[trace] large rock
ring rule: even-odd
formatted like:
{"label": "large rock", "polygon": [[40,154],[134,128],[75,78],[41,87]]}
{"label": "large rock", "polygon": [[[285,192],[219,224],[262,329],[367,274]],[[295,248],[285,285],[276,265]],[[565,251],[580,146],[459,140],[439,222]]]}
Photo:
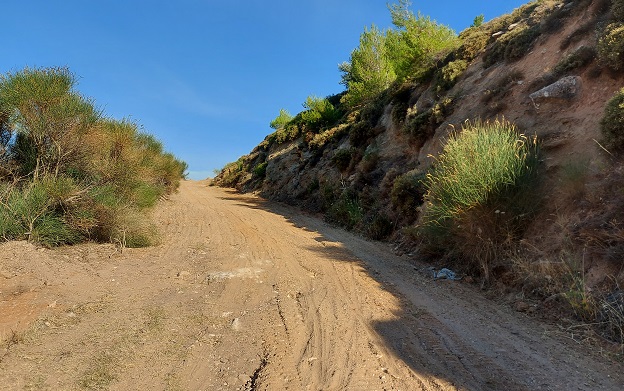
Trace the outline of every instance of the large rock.
{"label": "large rock", "polygon": [[577,96],[581,89],[582,79],[578,76],[566,76],[553,83],[529,95],[533,102],[555,99],[564,99],[568,100]]}

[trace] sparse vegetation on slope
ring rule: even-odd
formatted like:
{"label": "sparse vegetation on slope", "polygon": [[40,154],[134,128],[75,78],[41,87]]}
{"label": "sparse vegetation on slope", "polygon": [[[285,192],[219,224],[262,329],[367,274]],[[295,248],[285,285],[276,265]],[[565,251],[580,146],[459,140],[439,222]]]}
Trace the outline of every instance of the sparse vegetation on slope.
{"label": "sparse vegetation on slope", "polygon": [[3,76],[0,80],[0,104],[2,139],[0,166],[0,236],[4,239],[28,239],[49,246],[75,243],[86,240],[111,241],[124,246],[144,246],[155,242],[156,235],[145,212],[161,197],[175,190],[187,166],[163,149],[162,144],[152,136],[141,132],[135,123],[125,120],[120,121],[105,118],[92,101],[81,96],[75,89],[76,78],[67,68],[48,68],[44,69],[26,69]]}
{"label": "sparse vegetation on slope", "polygon": [[621,151],[624,150],[624,88],[622,88],[609,100],[606,106],[604,116],[601,121],[601,125],[603,136],[607,145],[617,151]]}
{"label": "sparse vegetation on slope", "polygon": [[[349,61],[340,66],[346,91],[326,98],[340,115],[318,127],[303,126],[303,112],[288,120],[248,155],[225,168],[214,183],[230,186],[323,213],[328,221],[375,239],[389,239],[397,244],[395,251],[422,255],[435,254],[434,261],[463,271],[494,288],[536,303],[529,308],[562,311],[594,325],[608,339],[621,342],[619,316],[606,310],[624,308],[618,293],[624,284],[624,270],[619,256],[624,248],[622,196],[622,91],[616,92],[622,82],[619,29],[622,0],[536,0],[492,21],[478,21],[455,37],[446,27],[408,10],[406,1],[389,7],[395,23],[395,30],[367,29]],[[575,82],[573,88],[557,96],[558,84],[532,100],[531,95],[565,77]],[[442,168],[452,162],[468,170],[460,174]],[[425,36],[411,37],[415,30],[405,25],[421,26]],[[406,47],[423,44],[423,58]],[[533,134],[540,138],[539,176],[535,141]],[[264,178],[254,174],[254,167],[266,167]],[[424,185],[430,190],[423,205]],[[504,116],[514,121],[495,120]],[[467,129],[454,132],[466,123]]]}

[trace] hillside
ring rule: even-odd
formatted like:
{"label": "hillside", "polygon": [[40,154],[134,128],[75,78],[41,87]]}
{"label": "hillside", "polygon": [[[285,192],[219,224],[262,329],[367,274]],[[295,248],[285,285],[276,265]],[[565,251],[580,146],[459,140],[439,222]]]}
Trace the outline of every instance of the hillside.
{"label": "hillside", "polygon": [[[306,128],[305,115],[316,110],[311,100],[303,113],[281,122],[276,117],[276,131],[247,155],[225,167],[213,182],[218,185],[256,193],[268,199],[286,202],[314,213],[322,213],[328,221],[368,237],[395,242],[396,251],[460,271],[518,303],[518,309],[550,316],[566,313],[594,325],[602,336],[621,345],[624,340],[624,261],[624,194],[622,190],[624,166],[617,132],[624,132],[621,105],[610,113],[606,106],[624,85],[622,68],[624,5],[620,0],[533,1],[511,13],[460,33],[458,46],[447,51],[420,75],[394,84],[363,104],[346,107],[343,98],[350,90],[326,99],[338,113],[319,126]],[[488,205],[470,209],[471,218],[462,222],[459,232],[442,246],[431,246],[437,239],[422,234],[423,217],[435,202],[428,179],[450,136],[474,125],[475,120],[510,123],[528,139],[536,138],[539,149],[536,179],[523,194],[523,204],[532,206],[531,213],[505,214],[505,209]],[[521,219],[520,229],[504,230]],[[615,126],[615,133],[604,133],[609,124]]]}

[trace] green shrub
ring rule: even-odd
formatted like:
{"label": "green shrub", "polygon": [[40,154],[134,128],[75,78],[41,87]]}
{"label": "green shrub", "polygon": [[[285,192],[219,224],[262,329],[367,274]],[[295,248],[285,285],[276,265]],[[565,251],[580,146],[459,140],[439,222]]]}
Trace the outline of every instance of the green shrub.
{"label": "green shrub", "polygon": [[322,128],[332,125],[341,117],[342,113],[331,104],[327,98],[321,98],[313,96],[309,96],[303,105],[306,110],[300,113],[301,122],[307,131],[311,131],[316,132]]}
{"label": "green shrub", "polygon": [[388,56],[399,81],[411,79],[421,79],[431,70],[440,59],[445,57],[448,53],[459,46],[460,42],[454,31],[450,28],[438,23],[430,18],[419,13],[415,15],[409,8],[409,1],[401,0],[396,4],[389,5],[392,21],[396,29],[387,30],[387,40]]}
{"label": "green shrub", "polygon": [[433,135],[433,120],[432,109],[430,109],[420,113],[409,113],[404,123],[403,131],[410,136],[412,140],[422,144]]}
{"label": "green shrub", "polygon": [[470,27],[480,27],[484,22],[485,18],[483,14],[480,14],[473,19],[473,22]]}
{"label": "green shrub", "polygon": [[602,133],[606,146],[614,150],[619,151],[624,150],[624,88],[621,88],[607,103],[605,109],[604,115],[600,123]]}
{"label": "green shrub", "polygon": [[253,173],[256,177],[260,178],[264,178],[266,176],[266,172],[268,164],[268,162],[263,162],[259,164],[254,168]]}
{"label": "green shrub", "polygon": [[395,72],[391,64],[389,56],[389,49],[386,42],[388,37],[373,25],[370,30],[366,28],[360,37],[360,42],[358,47],[352,51],[349,62],[340,64],[338,69],[343,73],[342,82],[347,88],[346,94],[341,98],[341,102],[347,106],[352,108],[372,100],[378,95],[389,87],[396,78]]}
{"label": "green shrub", "polygon": [[440,70],[436,81],[437,86],[439,91],[444,91],[449,89],[453,87],[458,79],[468,67],[468,62],[464,60],[457,60],[455,61],[451,61]]}
{"label": "green shrub", "polygon": [[557,65],[553,69],[553,75],[560,76],[572,71],[586,66],[592,62],[596,56],[596,50],[593,48],[585,46],[582,46],[575,51],[569,55],[561,59]]}
{"label": "green shrub", "polygon": [[45,214],[38,220],[31,233],[30,238],[33,241],[44,245],[48,247],[53,247],[68,244],[73,244],[83,240],[83,238],[80,233],[68,226],[64,220],[58,216],[50,214]]}
{"label": "green shrub", "polygon": [[[118,121],[104,117],[91,100],[83,97],[74,89],[76,79],[67,68],[26,69],[2,76],[0,82],[0,176],[11,175],[12,185],[4,186],[0,198],[0,235],[5,239],[29,239],[48,246],[67,244],[89,239],[105,241],[119,240],[116,232],[143,232],[142,227],[150,221],[142,211],[155,205],[160,197],[176,190],[188,166],[164,150],[162,143],[153,136],[142,132],[137,124],[126,120]],[[124,216],[139,214],[142,218],[131,221]],[[134,242],[138,244],[148,242],[141,239]]]}
{"label": "green shrub", "polygon": [[340,195],[332,204],[329,208],[326,214],[327,219],[331,222],[339,225],[347,229],[352,229],[358,225],[362,220],[364,212],[359,199],[353,190],[345,189]]}
{"label": "green shrub", "polygon": [[536,39],[540,34],[540,29],[538,24],[533,26],[519,26],[512,30],[504,34],[486,50],[483,61],[486,68],[500,61],[504,60],[509,63],[518,60],[530,51]]}
{"label": "green shrub", "polygon": [[220,186],[229,187],[234,187],[238,182],[244,172],[244,159],[240,157],[237,161],[229,163],[222,169],[217,178],[218,182]]}
{"label": "green shrub", "polygon": [[404,125],[407,113],[409,107],[408,102],[404,102],[400,101],[401,102],[395,102],[393,105],[391,114],[393,123],[394,124],[399,127]]}
{"label": "green shrub", "polygon": [[311,141],[307,145],[312,149],[319,149],[323,147],[328,143],[333,140],[338,139],[349,132],[349,125],[344,123],[343,123],[317,134],[315,134]]}
{"label": "green shrub", "polygon": [[64,213],[70,206],[66,198],[69,194],[63,191],[67,189],[67,184],[65,180],[56,181],[50,178],[25,184],[24,188],[16,188],[8,189],[0,207],[0,236],[6,240],[21,239],[28,239],[49,246],[54,246],[64,244],[72,244],[83,239],[79,231],[66,223]]}
{"label": "green shrub", "polygon": [[618,71],[624,69],[624,23],[614,23],[607,26],[599,38],[597,46],[598,59],[603,64],[614,70]]}
{"label": "green shrub", "polygon": [[534,187],[537,161],[537,150],[536,141],[519,134],[513,125],[504,121],[467,123],[461,133],[451,135],[442,152],[436,160],[433,169],[426,177],[425,211],[420,226],[425,241],[433,248],[447,252],[467,262],[469,267],[479,267],[485,278],[489,277],[489,268],[491,260],[504,256],[504,252],[518,238],[528,218],[537,204]]}
{"label": "green shrub", "polygon": [[379,152],[376,148],[370,149],[369,147],[366,151],[362,159],[361,164],[362,172],[366,173],[372,172],[376,168],[380,158]]}
{"label": "green shrub", "polygon": [[163,193],[163,189],[159,188],[159,187],[149,183],[145,182],[140,182],[132,189],[132,203],[140,209],[151,208],[156,204],[160,197]]}
{"label": "green shrub", "polygon": [[366,145],[368,142],[374,135],[373,127],[366,121],[359,121],[349,126],[349,138],[351,145],[358,147],[359,146]]}
{"label": "green shrub", "polygon": [[286,125],[292,121],[293,117],[288,111],[284,109],[280,109],[279,115],[273,120],[270,123],[270,127],[274,129],[282,129],[286,127]]}

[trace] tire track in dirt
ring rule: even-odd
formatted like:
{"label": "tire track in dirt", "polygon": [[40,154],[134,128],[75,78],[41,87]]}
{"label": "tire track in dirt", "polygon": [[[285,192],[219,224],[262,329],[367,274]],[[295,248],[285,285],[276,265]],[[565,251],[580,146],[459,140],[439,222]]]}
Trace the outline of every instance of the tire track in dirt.
{"label": "tire track in dirt", "polygon": [[[43,311],[23,340],[9,349],[0,363],[0,389],[44,389],[273,390],[622,390],[622,365],[608,361],[556,336],[553,329],[485,299],[474,287],[452,281],[434,281],[417,271],[425,267],[391,255],[387,246],[366,241],[285,206],[193,182],[183,182],[179,192],[161,205],[155,214],[163,234],[163,244],[149,249],[127,249],[121,254],[110,246],[90,245],[43,252],[45,260],[26,276],[11,277],[15,286],[34,281],[49,281],[35,288],[39,301],[57,303]],[[3,270],[22,270],[21,258],[3,266]],[[23,261],[42,252],[33,248]]]}

